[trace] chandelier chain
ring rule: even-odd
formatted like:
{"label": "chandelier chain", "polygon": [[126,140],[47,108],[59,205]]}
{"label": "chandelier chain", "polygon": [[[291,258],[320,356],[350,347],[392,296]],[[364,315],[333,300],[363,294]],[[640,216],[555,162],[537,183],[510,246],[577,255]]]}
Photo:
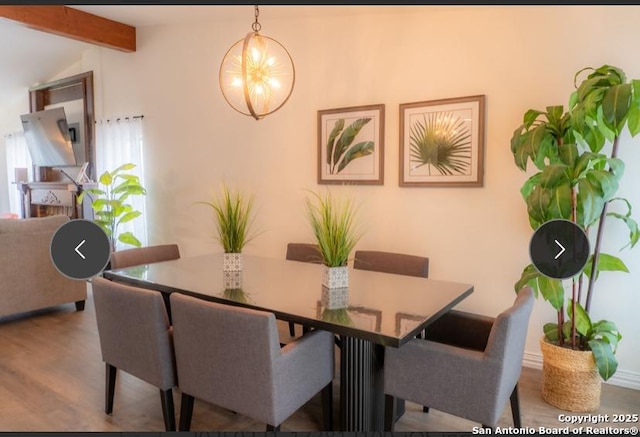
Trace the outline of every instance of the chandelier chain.
{"label": "chandelier chain", "polygon": [[261,26],[259,22],[258,23],[259,10],[258,5],[256,5],[254,6],[255,12],[255,20],[253,24],[252,23],[252,28],[254,31],[255,32],[259,32],[259,31],[261,28]]}

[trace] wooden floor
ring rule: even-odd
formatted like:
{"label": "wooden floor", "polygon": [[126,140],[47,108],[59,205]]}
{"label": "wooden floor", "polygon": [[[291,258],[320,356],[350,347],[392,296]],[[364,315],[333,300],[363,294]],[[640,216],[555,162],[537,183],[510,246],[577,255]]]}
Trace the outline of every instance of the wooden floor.
{"label": "wooden floor", "polygon": [[[23,316],[0,319],[0,431],[164,431],[158,389],[119,371],[113,415],[104,414],[104,365],[101,358],[93,304],[90,296],[84,312],[76,312],[72,304]],[[521,408],[524,427],[562,427],[566,425],[558,421],[558,414],[566,413],[544,403],[540,395],[541,373],[537,370],[524,368],[520,383]],[[196,400],[191,431],[264,431],[264,425],[249,418]],[[396,425],[396,431],[468,431],[478,424],[433,410],[428,414],[423,414],[419,405],[407,403],[407,411]],[[640,413],[640,391],[616,387],[604,384],[601,406],[596,413],[605,414]],[[281,425],[281,431],[320,431],[322,418],[320,400],[318,395]],[[501,427],[512,426],[510,410],[507,405],[499,423]],[[339,387],[335,381],[334,394],[335,417],[337,417]],[[180,395],[178,390],[173,391],[178,416]],[[287,325],[282,324],[282,335],[287,335]]]}

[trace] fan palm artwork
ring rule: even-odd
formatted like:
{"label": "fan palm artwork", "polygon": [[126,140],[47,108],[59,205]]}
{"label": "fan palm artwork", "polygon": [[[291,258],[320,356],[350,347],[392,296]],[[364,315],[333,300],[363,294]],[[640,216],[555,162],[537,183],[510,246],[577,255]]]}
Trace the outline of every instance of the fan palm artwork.
{"label": "fan palm artwork", "polygon": [[326,162],[328,169],[328,173],[332,175],[338,174],[344,170],[354,160],[373,154],[375,146],[374,141],[369,140],[357,142],[356,144],[352,144],[360,132],[362,128],[372,120],[371,116],[356,119],[345,128],[346,122],[344,118],[340,118],[336,120],[327,140],[326,147]]}
{"label": "fan palm artwork", "polygon": [[435,174],[444,175],[469,174],[471,165],[471,132],[467,122],[455,112],[444,112],[440,111],[421,114],[410,126],[410,136],[409,140],[411,168],[412,172],[427,165],[428,176]]}

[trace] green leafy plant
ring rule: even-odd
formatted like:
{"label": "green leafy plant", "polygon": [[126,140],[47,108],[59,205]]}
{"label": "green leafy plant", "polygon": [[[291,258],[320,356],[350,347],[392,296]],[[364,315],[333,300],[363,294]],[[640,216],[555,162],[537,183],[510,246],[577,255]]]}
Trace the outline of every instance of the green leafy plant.
{"label": "green leafy plant", "polygon": [[423,115],[423,121],[419,120],[412,124],[410,130],[410,160],[417,163],[416,168],[427,165],[431,175],[431,168],[435,168],[441,175],[451,175],[455,173],[464,173],[470,165],[471,155],[471,133],[461,118],[452,114],[444,112],[436,112]]}
{"label": "green leafy plant", "polygon": [[325,265],[329,267],[335,267],[347,265],[350,253],[362,236],[356,229],[356,218],[357,208],[351,198],[338,200],[328,191],[323,195],[313,192],[306,199],[308,218]]}
{"label": "green leafy plant", "polygon": [[126,202],[130,196],[146,195],[147,191],[141,184],[138,176],[126,173],[137,166],[132,163],[126,163],[111,171],[105,171],[99,178],[98,188],[87,188],[78,197],[78,203],[82,203],[87,195],[92,198],[91,206],[95,213],[94,221],[104,230],[110,240],[112,250],[116,250],[117,241],[140,248],[141,243],[132,232],[118,232],[119,225],[129,222],[140,216],[141,212],[134,209],[132,205]]}
{"label": "green leafy plant", "polygon": [[374,141],[363,141],[351,146],[351,144],[360,131],[372,119],[371,117],[358,119],[352,123],[345,129],[345,120],[341,118],[335,124],[329,136],[326,146],[326,162],[329,167],[329,174],[335,174],[340,173],[349,163],[358,158],[372,154],[374,150]]}
{"label": "green leafy plant", "polygon": [[[567,113],[562,106],[550,106],[544,111],[530,109],[525,113],[522,125],[516,129],[511,140],[511,149],[517,166],[525,172],[529,159],[539,171],[524,183],[521,193],[526,203],[530,224],[534,230],[547,221],[557,219],[569,220],[581,227],[592,240],[595,228],[595,241],[590,244],[592,251],[583,270],[567,281],[552,279],[542,275],[532,264],[528,265],[515,285],[516,291],[526,284],[532,287],[557,310],[557,322],[545,324],[543,329],[547,340],[557,345],[579,350],[591,350],[600,375],[605,381],[614,374],[618,364],[614,354],[622,337],[614,323],[606,320],[593,322],[589,314],[596,281],[602,271],[629,271],[621,259],[601,251],[606,218],[615,218],[629,229],[628,246],[634,247],[640,237],[637,224],[631,215],[631,204],[625,199],[616,196],[625,166],[618,154],[620,136],[626,128],[634,138],[640,131],[640,80],[627,81],[624,72],[616,67],[605,65],[597,69],[586,68],[577,72],[574,79],[576,90],[571,94]],[[578,86],[577,79],[586,71],[592,71]],[[617,204],[622,212],[608,211],[611,204]],[[603,153],[605,144],[611,144],[611,153]],[[570,288],[570,297],[565,295],[565,285]]]}
{"label": "green leafy plant", "polygon": [[221,196],[216,197],[213,202],[198,202],[196,203],[207,205],[213,209],[216,228],[216,238],[222,247],[225,253],[241,253],[244,246],[254,239],[257,235],[252,229],[255,218],[252,214],[254,198],[238,191],[232,191],[227,185],[223,185]]}

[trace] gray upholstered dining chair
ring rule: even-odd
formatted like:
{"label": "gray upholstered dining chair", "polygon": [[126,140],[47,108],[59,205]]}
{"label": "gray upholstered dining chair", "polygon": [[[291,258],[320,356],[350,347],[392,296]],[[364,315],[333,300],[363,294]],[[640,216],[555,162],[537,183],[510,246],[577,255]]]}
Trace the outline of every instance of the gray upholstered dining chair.
{"label": "gray upholstered dining chair", "polygon": [[158,262],[172,260],[180,258],[179,248],[177,244],[166,244],[137,248],[128,249],[120,251],[113,252],[110,261],[112,270],[120,269],[138,265],[148,264]]}
{"label": "gray upholstered dining chair", "polygon": [[[306,243],[287,243],[286,258],[288,260],[303,262],[322,264],[322,256],[318,247],[316,244]],[[289,322],[289,335],[293,338],[295,335],[295,325],[293,322]],[[303,333],[308,332],[307,328],[303,327]]]}
{"label": "gray upholstered dining chair", "polygon": [[176,431],[172,388],[177,385],[172,336],[164,301],[159,292],[139,288],[113,282],[98,276],[91,281],[102,357],[106,365],[105,412],[111,415],[113,408],[117,370],[122,370],[159,388],[164,421],[166,431]]}
{"label": "gray upholstered dining chair", "polygon": [[[462,335],[458,335],[454,345],[421,339],[413,339],[399,348],[385,348],[384,387],[386,403],[385,414],[385,431],[393,430],[396,397],[404,399],[480,423],[485,427],[494,428],[509,398],[515,427],[521,427],[517,385],[521,370],[528,324],[534,300],[533,291],[526,287],[519,291],[513,305],[497,316],[491,325],[485,347],[479,350],[482,340],[471,331],[470,343],[466,344]],[[440,328],[447,327],[446,322],[438,329],[435,321],[433,333],[428,328],[428,335],[437,338],[440,332],[444,334],[444,339],[451,339]],[[480,318],[480,332],[486,333],[486,322]],[[472,327],[472,317],[467,320],[467,327]],[[458,312],[457,318],[463,313]]]}
{"label": "gray upholstered dining chair", "polygon": [[334,375],[333,334],[320,330],[315,330],[280,349],[275,317],[272,313],[211,302],[173,292],[170,299],[174,320],[173,328],[179,386],[182,394],[179,431],[189,431],[195,398],[217,405],[266,423],[268,431],[278,431],[281,423],[319,392],[322,391],[324,426],[329,431],[332,427],[332,382]]}
{"label": "gray upholstered dining chair", "polygon": [[420,256],[380,251],[358,250],[354,256],[354,269],[366,270],[427,278],[429,270],[429,258]]}

